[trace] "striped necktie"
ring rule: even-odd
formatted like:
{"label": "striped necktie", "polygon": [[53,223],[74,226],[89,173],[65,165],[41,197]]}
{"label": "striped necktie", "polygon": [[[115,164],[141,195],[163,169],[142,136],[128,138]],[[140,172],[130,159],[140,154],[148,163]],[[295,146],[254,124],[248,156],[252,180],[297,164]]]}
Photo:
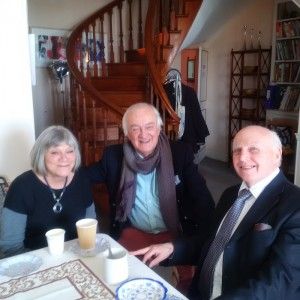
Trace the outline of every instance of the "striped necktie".
{"label": "striped necktie", "polygon": [[232,232],[240,214],[244,206],[246,201],[252,196],[251,192],[247,189],[242,189],[239,194],[238,197],[233,204],[226,215],[220,228],[210,246],[202,267],[200,275],[199,288],[205,296],[204,300],[205,299],[210,299],[212,291],[215,267],[226,245],[230,239]]}

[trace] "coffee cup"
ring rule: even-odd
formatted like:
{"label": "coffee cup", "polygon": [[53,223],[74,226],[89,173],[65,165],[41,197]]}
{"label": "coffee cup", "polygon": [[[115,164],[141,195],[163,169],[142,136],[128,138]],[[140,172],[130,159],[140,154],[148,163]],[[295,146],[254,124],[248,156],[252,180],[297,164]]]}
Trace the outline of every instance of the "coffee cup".
{"label": "coffee cup", "polygon": [[60,255],[63,253],[64,249],[64,244],[65,230],[63,229],[58,228],[54,229],[47,231],[45,235],[47,239],[48,249],[50,254],[53,255]]}
{"label": "coffee cup", "polygon": [[126,250],[125,250],[121,248],[111,248],[111,254],[107,251],[104,253],[103,258],[103,277],[106,283],[112,285],[117,284],[127,279],[128,277],[128,256]]}
{"label": "coffee cup", "polygon": [[95,248],[96,238],[97,227],[98,221],[95,219],[85,218],[87,219],[82,219],[76,222],[76,225],[79,243],[80,248],[84,250],[90,250]]}

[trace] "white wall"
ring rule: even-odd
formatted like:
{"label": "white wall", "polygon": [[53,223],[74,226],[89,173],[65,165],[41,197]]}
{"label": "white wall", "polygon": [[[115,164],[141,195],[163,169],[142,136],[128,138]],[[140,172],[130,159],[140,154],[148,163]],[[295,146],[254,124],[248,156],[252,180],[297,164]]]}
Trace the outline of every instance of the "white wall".
{"label": "white wall", "polygon": [[243,41],[242,36],[242,29],[243,25],[254,25],[255,31],[262,30],[262,47],[271,47],[273,19],[273,12],[274,0],[251,0],[248,4],[226,23],[208,40],[201,45],[209,51],[208,60],[208,78],[206,111],[207,123],[210,131],[210,135],[206,141],[206,152],[209,157],[223,161],[227,161],[228,156],[227,151],[228,127],[229,94],[230,84],[230,53],[231,49],[238,50],[242,48]]}
{"label": "white wall", "polygon": [[[70,32],[84,19],[102,7],[111,2],[111,0],[63,0],[59,1],[47,0],[28,0],[28,20],[30,28],[38,28],[66,30]],[[66,102],[69,103],[69,95],[67,91],[62,95],[59,90],[59,83],[49,71],[49,67],[36,67],[36,84],[32,89],[33,93],[35,129],[37,135],[48,126],[54,124],[63,124],[63,116],[62,97],[64,97]],[[118,42],[119,32],[119,17],[115,8],[113,16],[113,33],[115,46]],[[124,41],[126,40],[127,30],[129,27],[128,20],[123,14]],[[137,45],[137,28],[133,28],[134,46]],[[143,20],[145,20],[145,16],[147,1],[143,1],[143,6],[142,10],[144,15]],[[137,1],[133,1],[132,11],[137,11]],[[118,61],[118,46],[115,49],[115,61]],[[128,3],[124,1],[124,8],[128,9]],[[104,27],[104,32],[108,32],[108,28]],[[67,83],[68,85],[68,78],[66,78]]]}
{"label": "white wall", "polygon": [[1,63],[0,82],[0,174],[6,176],[11,180],[19,174],[29,168],[29,153],[34,141],[34,130],[33,109],[30,77],[29,50],[29,46],[27,30],[28,26],[27,17],[27,5],[25,0],[0,0],[0,17],[2,26],[0,26],[1,45],[0,50]]}
{"label": "white wall", "polygon": [[[66,30],[71,32],[78,23],[90,15],[95,11],[110,2],[112,0],[64,0],[60,1],[44,0],[28,0],[28,21],[30,29],[37,28]],[[36,85],[32,87],[34,111],[35,129],[36,137],[47,127],[54,124],[64,124],[63,109],[63,98],[66,103],[69,103],[69,95],[68,90],[69,82],[68,77],[65,77],[64,84],[66,88],[63,94],[60,91],[60,85],[58,80],[56,80],[49,67],[35,67],[36,77]]]}
{"label": "white wall", "polygon": [[63,0],[59,1],[47,0],[28,0],[28,18],[29,26],[47,28],[60,29],[71,30],[84,19],[90,15],[97,10],[109,3],[112,0]]}

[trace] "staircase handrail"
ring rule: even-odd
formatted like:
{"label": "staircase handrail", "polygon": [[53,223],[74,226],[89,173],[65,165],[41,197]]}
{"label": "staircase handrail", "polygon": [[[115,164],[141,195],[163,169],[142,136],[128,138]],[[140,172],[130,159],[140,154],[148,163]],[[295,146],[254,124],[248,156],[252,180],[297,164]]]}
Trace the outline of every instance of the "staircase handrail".
{"label": "staircase handrail", "polygon": [[162,84],[162,79],[160,71],[157,67],[156,64],[153,51],[153,42],[155,34],[154,29],[154,25],[155,15],[159,8],[159,0],[150,0],[149,3],[146,19],[145,26],[145,41],[146,57],[147,65],[154,90],[155,94],[161,99],[163,105],[167,111],[174,125],[179,125],[180,119],[172,107],[165,91]]}
{"label": "staircase handrail", "polygon": [[98,16],[108,12],[125,0],[115,0],[98,10],[81,23],[74,29],[69,38],[66,49],[66,53],[69,69],[72,74],[83,88],[90,94],[90,96],[94,97],[100,100],[103,104],[105,106],[113,110],[117,114],[118,114],[121,118],[124,112],[121,108],[105,99],[97,89],[92,85],[90,81],[85,78],[83,74],[79,71],[75,61],[74,60],[75,56],[75,52],[76,46],[75,48],[76,41],[79,35],[81,35],[83,29],[94,21]]}

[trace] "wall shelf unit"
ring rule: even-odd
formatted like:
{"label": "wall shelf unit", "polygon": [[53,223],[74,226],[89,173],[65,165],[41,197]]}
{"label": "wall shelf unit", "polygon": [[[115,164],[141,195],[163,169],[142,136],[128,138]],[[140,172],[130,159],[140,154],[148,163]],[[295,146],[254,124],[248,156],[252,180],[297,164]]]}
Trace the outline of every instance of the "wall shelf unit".
{"label": "wall shelf unit", "polygon": [[270,75],[271,49],[252,49],[250,50],[231,51],[231,68],[230,85],[229,108],[229,121],[228,144],[228,160],[230,163],[231,157],[231,146],[232,140],[237,132],[244,127],[251,124],[265,124],[265,103],[267,87],[269,82]]}

